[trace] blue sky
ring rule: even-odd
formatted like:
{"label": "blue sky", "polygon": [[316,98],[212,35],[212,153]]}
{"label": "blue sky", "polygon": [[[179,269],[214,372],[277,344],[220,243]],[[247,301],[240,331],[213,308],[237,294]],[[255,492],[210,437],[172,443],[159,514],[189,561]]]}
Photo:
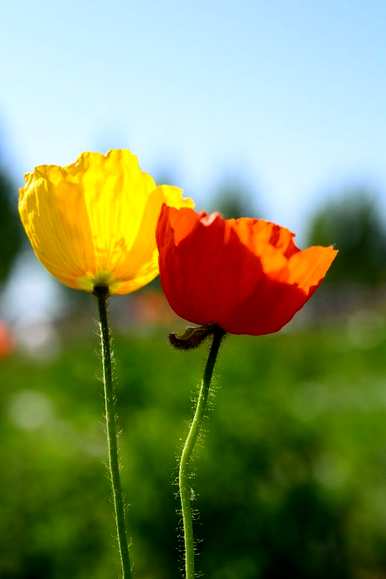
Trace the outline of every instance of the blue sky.
{"label": "blue sky", "polygon": [[301,232],[308,214],[326,193],[347,183],[366,182],[378,188],[382,196],[386,189],[386,2],[379,1],[241,0],[149,1],[112,0],[16,1],[2,3],[0,44],[1,66],[0,116],[4,143],[19,183],[23,172],[40,163],[69,163],[83,150],[127,146],[139,155],[143,168],[150,171],[169,169],[177,181],[205,207],[205,197],[224,175],[237,174],[259,194],[264,216]]}

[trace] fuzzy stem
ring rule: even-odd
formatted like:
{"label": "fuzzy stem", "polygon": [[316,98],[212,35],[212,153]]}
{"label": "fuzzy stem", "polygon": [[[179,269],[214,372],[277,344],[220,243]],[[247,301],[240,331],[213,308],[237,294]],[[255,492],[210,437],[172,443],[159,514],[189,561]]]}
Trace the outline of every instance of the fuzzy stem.
{"label": "fuzzy stem", "polygon": [[216,328],[213,333],[213,337],[208,356],[194,414],[187,437],[185,441],[180,460],[179,469],[179,488],[182,514],[184,538],[185,579],[194,579],[195,575],[194,539],[191,502],[192,498],[192,490],[190,486],[189,475],[189,468],[195,445],[199,436],[206,410],[209,392],[214,368],[219,350],[224,334],[223,330]]}
{"label": "fuzzy stem", "polygon": [[103,373],[105,412],[107,441],[110,477],[111,481],[118,543],[120,555],[123,579],[131,579],[132,575],[126,529],[124,505],[120,478],[117,435],[117,421],[115,410],[112,370],[111,339],[107,311],[107,304],[108,292],[107,288],[101,287],[97,287],[94,291],[98,301],[98,305],[100,321],[100,330]]}

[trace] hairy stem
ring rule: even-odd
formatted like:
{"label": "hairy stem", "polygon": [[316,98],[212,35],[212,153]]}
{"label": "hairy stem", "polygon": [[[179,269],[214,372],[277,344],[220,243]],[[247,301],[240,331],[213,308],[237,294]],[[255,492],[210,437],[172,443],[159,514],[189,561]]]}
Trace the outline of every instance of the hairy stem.
{"label": "hairy stem", "polygon": [[192,491],[189,480],[190,476],[189,468],[196,442],[199,436],[206,410],[213,372],[219,350],[224,334],[223,330],[217,327],[214,331],[211,345],[201,384],[193,419],[182,451],[179,467],[179,489],[183,522],[184,544],[185,574],[185,579],[194,579],[195,575],[195,548],[194,541],[191,499],[192,501]]}
{"label": "hairy stem", "polygon": [[128,544],[126,530],[125,515],[120,476],[119,467],[117,432],[117,421],[115,409],[112,370],[112,361],[111,340],[107,312],[107,304],[108,292],[107,288],[101,287],[97,287],[94,291],[98,301],[98,305],[100,321],[100,330],[103,373],[105,412],[109,467],[113,498],[118,543],[120,555],[123,579],[131,579],[132,577]]}

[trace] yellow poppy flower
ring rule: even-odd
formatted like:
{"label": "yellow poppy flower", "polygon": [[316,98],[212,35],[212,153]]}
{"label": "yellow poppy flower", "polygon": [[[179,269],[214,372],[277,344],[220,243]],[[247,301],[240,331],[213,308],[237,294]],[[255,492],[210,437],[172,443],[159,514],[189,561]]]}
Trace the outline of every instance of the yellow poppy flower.
{"label": "yellow poppy flower", "polygon": [[144,286],[158,275],[158,254],[155,236],[157,221],[163,203],[175,207],[194,207],[193,200],[183,197],[180,188],[166,185],[157,186],[153,178],[141,170],[136,156],[127,150],[112,150],[105,155],[88,152],[81,154],[75,163],[65,166],[45,165],[39,166],[25,176],[25,185],[19,191],[19,210],[22,222],[36,256],[57,279],[71,288],[92,292],[96,286],[107,286],[110,294],[126,294]]}

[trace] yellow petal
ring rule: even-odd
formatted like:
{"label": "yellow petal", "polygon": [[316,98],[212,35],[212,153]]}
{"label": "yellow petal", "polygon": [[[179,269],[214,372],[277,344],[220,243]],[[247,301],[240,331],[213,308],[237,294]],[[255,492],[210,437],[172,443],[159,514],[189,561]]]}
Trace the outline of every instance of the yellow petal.
{"label": "yellow petal", "polygon": [[19,202],[20,216],[35,253],[48,270],[63,283],[73,288],[92,292],[95,285],[107,285],[111,293],[128,293],[148,283],[158,274],[158,269],[155,231],[160,208],[164,202],[176,207],[193,206],[193,201],[183,198],[181,190],[167,186],[158,187],[152,177],[141,170],[136,157],[129,150],[112,150],[108,154],[84,153],[73,164],[63,167],[49,165],[37,167],[32,173],[26,175],[24,187],[20,189]]}

